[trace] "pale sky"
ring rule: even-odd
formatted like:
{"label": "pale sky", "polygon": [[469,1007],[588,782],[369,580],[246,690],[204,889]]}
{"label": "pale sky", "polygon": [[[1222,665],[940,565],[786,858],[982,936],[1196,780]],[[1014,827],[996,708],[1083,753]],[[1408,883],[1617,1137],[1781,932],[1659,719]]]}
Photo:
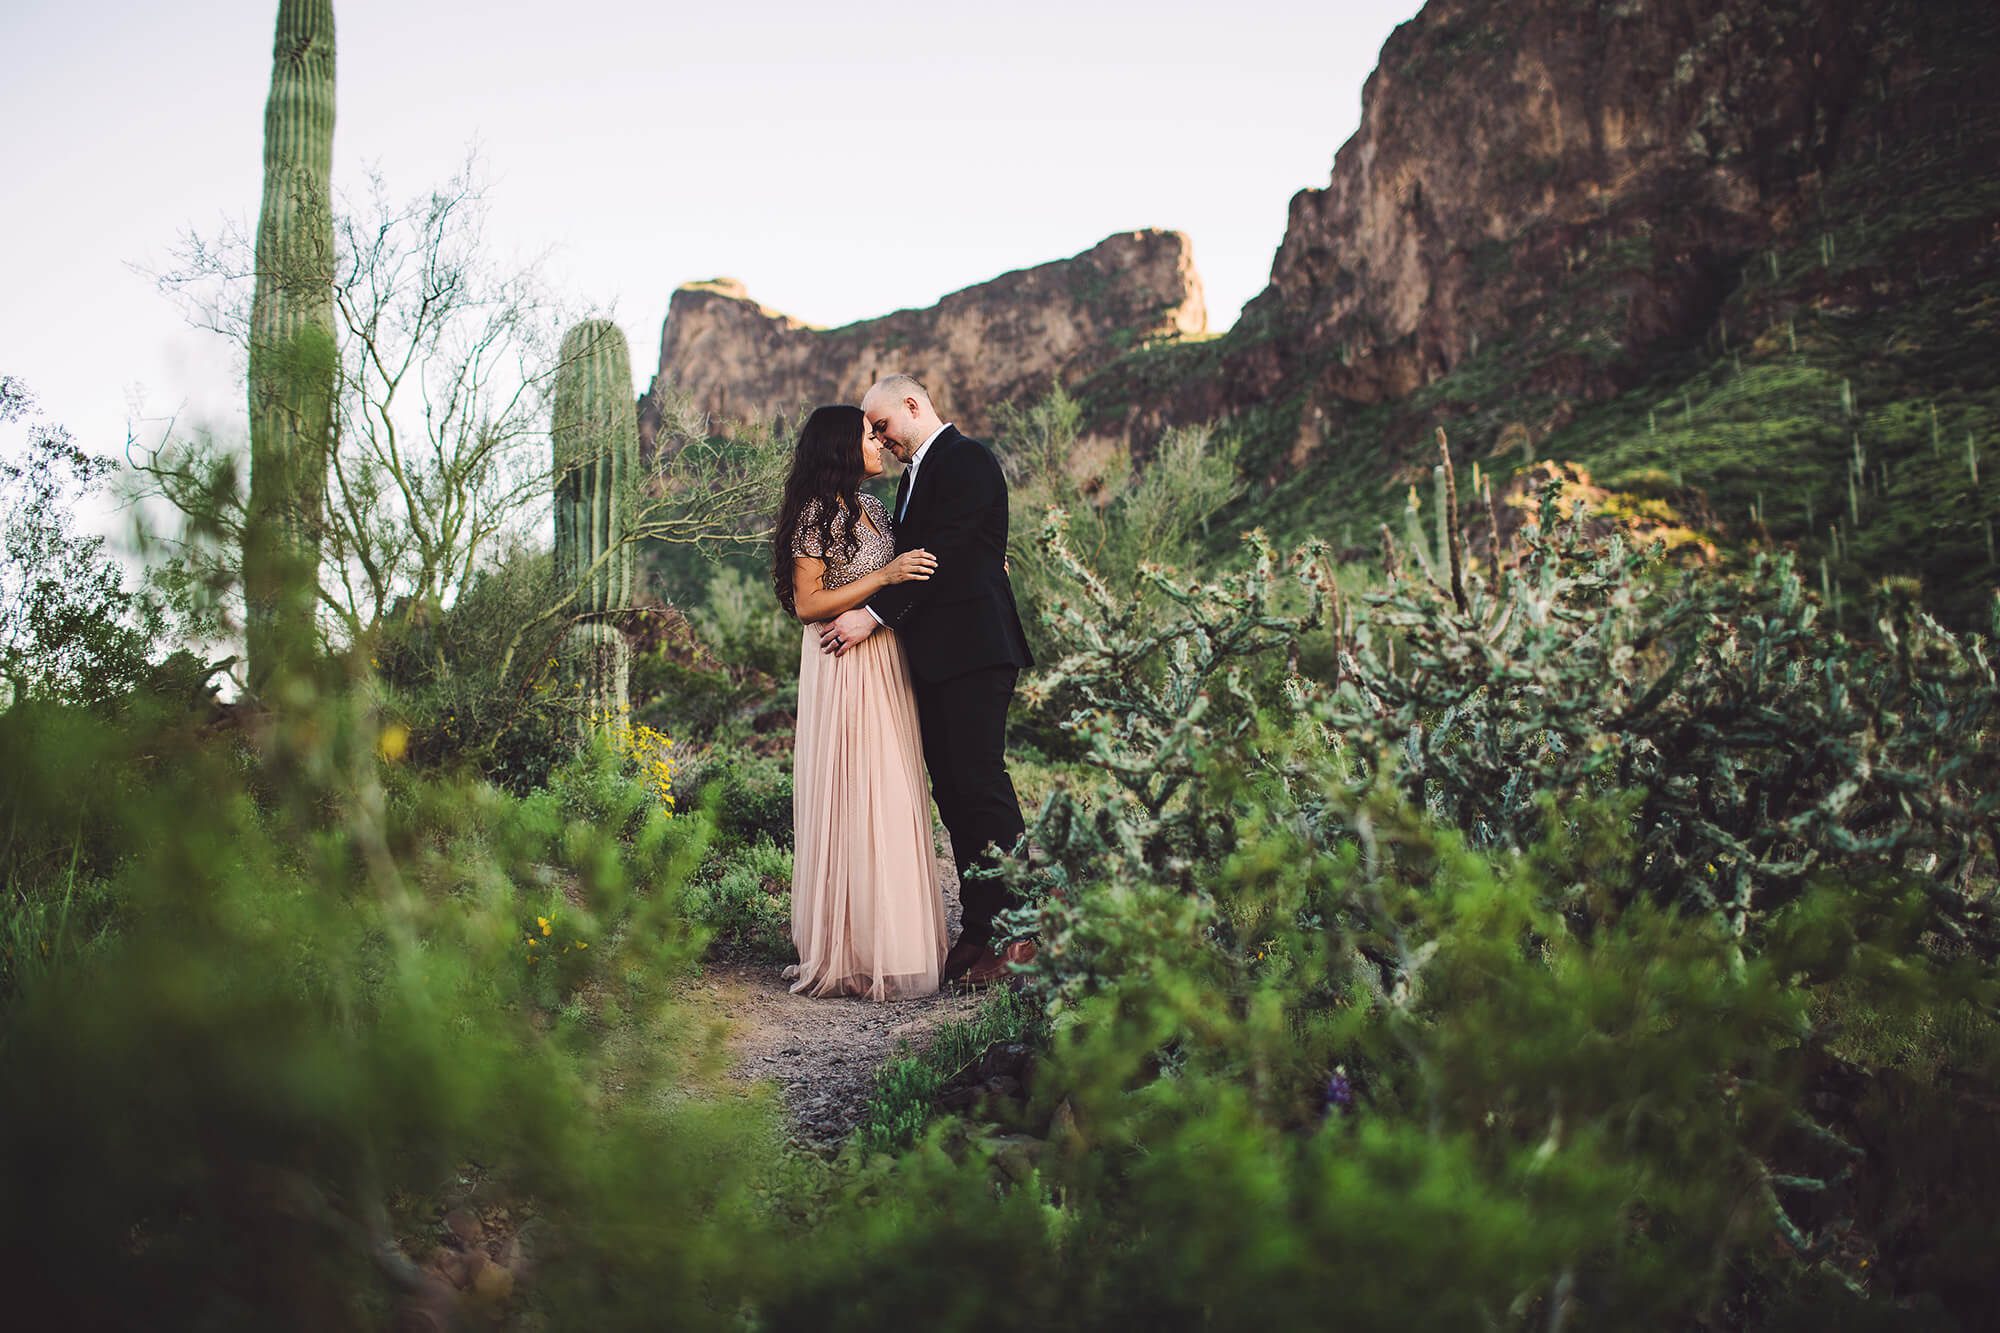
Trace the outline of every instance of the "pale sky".
{"label": "pale sky", "polygon": [[[703,3],[372,0],[339,4],[335,188],[359,188],[362,165],[376,163],[398,197],[443,181],[477,140],[492,182],[489,238],[505,253],[555,251],[548,274],[566,297],[610,309],[634,345],[635,392],[650,375],[671,290],[689,280],[735,276],[765,305],[825,326],[918,306],[1005,271],[1075,254],[1114,232],[1156,225],[1189,233],[1216,329],[1265,284],[1293,192],[1326,183],[1334,152],[1358,124],[1360,90],[1389,31],[1418,8],[1416,0],[950,4]],[[164,266],[177,233],[232,218],[254,226],[275,0],[203,0],[192,6],[11,0],[0,11],[0,122],[9,128],[0,170],[0,373],[19,375],[86,448],[117,449],[129,423],[172,415],[240,432],[243,406],[229,347],[193,330],[131,265]]]}

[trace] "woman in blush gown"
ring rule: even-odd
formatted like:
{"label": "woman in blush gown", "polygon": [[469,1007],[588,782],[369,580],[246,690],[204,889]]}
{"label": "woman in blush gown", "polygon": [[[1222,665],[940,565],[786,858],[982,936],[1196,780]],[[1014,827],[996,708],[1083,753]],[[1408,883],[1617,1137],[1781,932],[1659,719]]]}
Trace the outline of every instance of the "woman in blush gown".
{"label": "woman in blush gown", "polygon": [[860,408],[842,405],[815,409],[800,434],[774,533],[773,579],[780,602],[803,622],[795,758],[792,929],[799,962],[785,971],[794,991],[816,996],[851,994],[882,1001],[936,991],[948,941],[931,834],[930,800],[911,679],[901,643],[892,632],[877,632],[842,656],[824,654],[815,624],[862,604],[885,585],[928,578],[937,562],[921,549],[896,556],[888,511],[859,485],[884,471],[882,447],[869,439]]}

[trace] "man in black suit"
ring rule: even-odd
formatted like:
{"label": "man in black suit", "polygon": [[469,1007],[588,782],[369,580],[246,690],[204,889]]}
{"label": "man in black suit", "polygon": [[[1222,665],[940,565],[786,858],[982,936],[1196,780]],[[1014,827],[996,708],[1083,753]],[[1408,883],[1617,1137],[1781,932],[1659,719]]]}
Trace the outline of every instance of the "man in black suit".
{"label": "man in black suit", "polygon": [[1032,663],[1005,566],[1008,519],[1008,491],[1000,466],[986,446],[941,421],[922,383],[899,373],[878,381],[861,401],[869,432],[905,465],[893,510],[897,552],[923,548],[938,558],[934,577],[886,587],[864,605],[822,625],[822,649],[839,655],[884,625],[901,635],[915,687],[924,754],[939,814],[951,838],[960,878],[964,928],[946,960],[943,976],[982,985],[1006,974],[1007,964],[1031,958],[1033,945],[1019,942],[1003,954],[994,948],[995,919],[1006,903],[1001,884],[968,873],[993,864],[989,846],[1011,849],[1025,825],[1004,759],[1006,715],[1019,671]]}

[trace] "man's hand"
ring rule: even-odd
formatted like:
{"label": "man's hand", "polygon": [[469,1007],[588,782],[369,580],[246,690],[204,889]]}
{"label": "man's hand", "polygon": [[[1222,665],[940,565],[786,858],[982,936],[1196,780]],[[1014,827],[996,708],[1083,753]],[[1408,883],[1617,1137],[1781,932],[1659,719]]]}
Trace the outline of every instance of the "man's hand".
{"label": "man's hand", "polygon": [[866,609],[858,608],[845,612],[833,620],[822,624],[820,630],[822,651],[837,656],[842,655],[878,629],[880,624]]}

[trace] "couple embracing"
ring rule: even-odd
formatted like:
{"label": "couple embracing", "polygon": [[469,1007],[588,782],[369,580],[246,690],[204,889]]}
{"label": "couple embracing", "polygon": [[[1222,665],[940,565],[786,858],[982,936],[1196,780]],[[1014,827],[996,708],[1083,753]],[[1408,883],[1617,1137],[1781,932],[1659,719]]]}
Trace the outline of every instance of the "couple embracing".
{"label": "couple embracing", "polygon": [[[977,873],[1014,845],[1025,825],[1004,759],[1006,715],[1019,671],[1032,664],[1005,566],[1009,500],[1001,468],[987,447],[942,421],[922,383],[899,373],[876,382],[857,407],[841,405],[815,409],[802,430],[775,527],[773,574],[779,600],[804,624],[795,750],[793,936],[800,962],[785,971],[795,992],[886,1000],[934,992],[944,980],[986,985],[1032,957],[1032,943],[996,948],[995,923],[1007,896],[999,881]],[[950,948],[933,844],[925,775],[952,846],[961,887],[964,929]],[[885,472],[885,453],[903,465],[894,505],[887,509],[860,486]]]}

